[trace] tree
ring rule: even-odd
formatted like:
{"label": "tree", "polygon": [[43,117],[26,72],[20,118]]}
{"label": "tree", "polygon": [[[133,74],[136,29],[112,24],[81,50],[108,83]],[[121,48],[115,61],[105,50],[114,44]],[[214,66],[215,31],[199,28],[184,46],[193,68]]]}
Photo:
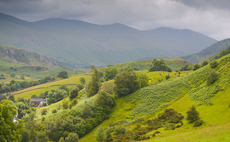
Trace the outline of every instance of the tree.
{"label": "tree", "polygon": [[140,88],[140,87],[137,75],[136,76],[135,72],[122,72],[120,73],[116,76],[114,80],[115,86],[114,90],[116,91],[119,97],[121,97],[134,92]]}
{"label": "tree", "polygon": [[16,76],[15,73],[11,73],[10,76],[13,78]]}
{"label": "tree", "polygon": [[68,109],[68,101],[66,100],[65,99],[62,103],[62,108],[64,109]]}
{"label": "tree", "polygon": [[148,82],[148,76],[145,74],[140,74],[138,77],[139,82],[140,86],[140,88],[147,87],[149,83]]}
{"label": "tree", "polygon": [[86,81],[85,78],[82,77],[81,76],[80,81],[84,86]]}
{"label": "tree", "polygon": [[20,142],[29,142],[29,136],[28,132],[24,131],[21,133],[21,138]]}
{"label": "tree", "polygon": [[13,95],[10,95],[8,99],[14,102],[15,102],[15,99]]}
{"label": "tree", "polygon": [[201,67],[208,65],[208,61],[207,60],[203,60],[205,61],[202,61],[201,65],[203,66]]}
{"label": "tree", "polygon": [[65,142],[79,142],[79,139],[78,134],[72,132],[67,135],[69,136],[65,138]]}
{"label": "tree", "polygon": [[88,85],[87,89],[87,93],[88,97],[92,96],[96,94],[97,94],[97,93],[99,90],[100,85],[99,82],[99,73],[97,69],[95,67],[94,71],[94,75],[93,73],[91,80]]}
{"label": "tree", "polygon": [[12,101],[8,100],[2,100],[0,103],[0,140],[4,142],[13,141],[18,141],[20,140],[21,128],[22,127],[20,123],[18,124],[14,123],[13,120],[13,119],[16,114],[16,107],[14,103]]}
{"label": "tree", "polygon": [[218,66],[218,62],[215,60],[210,63],[211,68],[213,68],[213,69]]}
{"label": "tree", "polygon": [[64,138],[62,136],[58,142],[65,142]]}
{"label": "tree", "polygon": [[189,123],[192,123],[200,119],[199,114],[195,107],[196,106],[192,106],[188,112],[187,110],[187,119]]}
{"label": "tree", "polygon": [[26,78],[22,75],[21,74],[21,79],[24,80]]}
{"label": "tree", "polygon": [[107,68],[106,67],[105,73],[105,77],[104,77],[106,81],[113,79],[116,75],[117,75],[118,71],[116,67],[111,66]]}
{"label": "tree", "polygon": [[163,59],[158,60],[155,58],[154,57],[152,64],[149,69],[150,72],[155,71],[166,71],[170,72],[173,70],[171,68],[166,65]]}
{"label": "tree", "polygon": [[47,113],[47,108],[46,110],[45,108],[41,110],[41,115],[46,115]]}
{"label": "tree", "polygon": [[195,64],[193,68],[193,72],[194,71],[200,68],[200,65],[199,64]]}
{"label": "tree", "polygon": [[77,97],[79,90],[79,89],[76,85],[75,87],[71,88],[71,90],[69,94],[69,96],[70,100],[75,99],[73,98]]}
{"label": "tree", "polygon": [[59,72],[57,77],[64,79],[68,78],[68,74],[67,71],[62,71],[60,72]]}
{"label": "tree", "polygon": [[105,132],[103,128],[101,126],[96,133],[96,136],[95,134],[97,142],[101,142],[106,139],[105,134]]}
{"label": "tree", "polygon": [[218,75],[215,70],[212,70],[208,77],[207,78],[207,84],[208,86],[212,84],[218,79]]}
{"label": "tree", "polygon": [[54,103],[63,99],[66,94],[67,96],[67,92],[65,90],[59,89],[55,89],[57,90],[52,89],[52,90],[48,92],[48,96],[49,100],[48,98],[48,104],[50,104]]}

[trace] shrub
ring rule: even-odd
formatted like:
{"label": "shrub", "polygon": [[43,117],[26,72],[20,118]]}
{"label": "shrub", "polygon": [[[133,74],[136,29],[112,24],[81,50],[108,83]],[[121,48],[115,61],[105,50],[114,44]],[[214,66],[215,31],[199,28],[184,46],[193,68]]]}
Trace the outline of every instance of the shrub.
{"label": "shrub", "polygon": [[56,113],[57,111],[57,109],[54,109],[53,108],[52,113]]}
{"label": "shrub", "polygon": [[192,106],[190,110],[188,111],[187,112],[187,119],[189,123],[192,123],[200,119],[199,116],[199,114],[195,107],[196,106]]}
{"label": "shrub", "polygon": [[47,108],[46,110],[45,108],[41,110],[41,115],[46,115],[47,113]]}
{"label": "shrub", "polygon": [[84,85],[82,84],[77,84],[77,86],[80,92],[84,87]]}
{"label": "shrub", "polygon": [[165,130],[174,130],[176,127],[174,123],[166,123],[165,127],[166,125]]}
{"label": "shrub", "polygon": [[69,94],[69,96],[70,100],[75,99],[73,98],[77,97],[78,93],[79,90],[77,86],[76,86],[72,88],[71,89],[71,90]]}
{"label": "shrub", "polygon": [[209,61],[205,60],[201,63],[202,67],[207,65],[209,63],[207,62]]}
{"label": "shrub", "polygon": [[57,77],[64,79],[68,78],[68,74],[67,71],[62,71],[58,73]]}
{"label": "shrub", "polygon": [[218,75],[215,70],[212,70],[208,77],[207,78],[207,84],[208,86],[212,84],[218,79]]}
{"label": "shrub", "polygon": [[211,68],[214,68],[218,66],[218,62],[215,60],[216,61],[212,61],[210,64]]}
{"label": "shrub", "polygon": [[166,79],[167,81],[170,77],[169,73],[167,76],[166,74]]}
{"label": "shrub", "polygon": [[194,71],[200,68],[200,65],[199,64],[195,64],[193,68],[193,72]]}
{"label": "shrub", "polygon": [[64,109],[68,109],[68,101],[64,100],[62,103],[62,108]]}
{"label": "shrub", "polygon": [[81,76],[80,81],[84,86],[86,81],[85,78],[82,77]]}
{"label": "shrub", "polygon": [[69,136],[65,138],[65,142],[79,142],[79,139],[78,134],[72,132],[67,135]]}
{"label": "shrub", "polygon": [[126,130],[124,127],[118,127],[115,129],[115,133],[116,135],[121,134],[125,134]]}
{"label": "shrub", "polygon": [[196,120],[194,123],[194,127],[196,127],[200,126],[204,123],[203,120]]}

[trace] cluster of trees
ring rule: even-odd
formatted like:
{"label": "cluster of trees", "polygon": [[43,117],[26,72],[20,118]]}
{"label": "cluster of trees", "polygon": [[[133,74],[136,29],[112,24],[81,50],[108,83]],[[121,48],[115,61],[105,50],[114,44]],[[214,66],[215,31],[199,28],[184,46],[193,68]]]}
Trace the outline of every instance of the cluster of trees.
{"label": "cluster of trees", "polygon": [[154,57],[152,64],[149,69],[150,72],[155,71],[166,71],[170,72],[173,70],[171,68],[166,65],[163,59],[159,59],[159,60],[155,58]]}
{"label": "cluster of trees", "polygon": [[44,77],[46,78],[42,79],[35,81],[19,81],[11,80],[9,84],[0,84],[0,93],[7,93],[13,91],[17,91],[21,89],[23,89],[37,85],[45,83],[50,81],[54,81],[55,79],[56,78],[52,78],[48,76],[49,77]]}

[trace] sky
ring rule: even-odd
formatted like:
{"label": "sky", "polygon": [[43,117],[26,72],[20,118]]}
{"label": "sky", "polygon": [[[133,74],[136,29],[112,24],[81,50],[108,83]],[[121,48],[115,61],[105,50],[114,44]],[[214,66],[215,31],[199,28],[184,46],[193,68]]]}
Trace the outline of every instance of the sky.
{"label": "sky", "polygon": [[168,27],[180,29],[188,29],[202,33],[218,40],[230,38],[230,0],[0,0],[0,12],[14,16],[27,21],[36,21],[49,18],[60,18],[80,20],[97,24],[106,24],[121,23],[140,30],[149,30],[160,27]]}

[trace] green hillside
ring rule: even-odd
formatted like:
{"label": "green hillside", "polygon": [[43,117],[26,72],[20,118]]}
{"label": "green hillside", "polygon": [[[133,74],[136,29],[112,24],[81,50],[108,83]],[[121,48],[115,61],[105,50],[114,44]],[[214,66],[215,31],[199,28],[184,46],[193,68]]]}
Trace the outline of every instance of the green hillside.
{"label": "green hillside", "polygon": [[230,39],[225,39],[223,40],[218,42],[214,44],[199,52],[191,55],[181,57],[181,58],[186,60],[192,63],[198,63],[207,58],[223,50],[227,49],[230,45]]}
{"label": "green hillside", "polygon": [[[150,66],[152,63],[153,59],[144,59],[140,60],[131,62],[123,63],[115,65],[115,67],[116,67],[121,70],[129,66],[130,66],[136,70],[148,70]],[[174,58],[172,59],[164,59],[165,62],[167,66],[169,66],[172,70],[176,71],[174,70],[180,70],[183,66],[188,65],[193,65],[187,61],[184,60],[179,58]]]}
{"label": "green hillside", "polygon": [[[209,86],[207,84],[207,77],[213,69],[208,65],[186,76],[174,79],[144,88],[134,93],[122,98],[118,99],[116,105],[113,109],[109,119],[105,121],[95,129],[84,137],[79,140],[82,141],[96,141],[95,136],[100,127],[105,129],[103,130],[112,129],[112,126],[126,128],[127,133],[122,135],[127,141],[131,141],[130,136],[127,136],[130,131],[134,132],[139,131],[148,131],[140,136],[142,137],[150,137],[150,141],[197,141],[195,140],[206,141],[210,140],[219,141],[230,141],[229,133],[230,129],[229,125],[230,119],[230,112],[229,108],[230,100],[229,94],[230,88],[229,83],[230,79],[229,76],[230,74],[229,67],[230,54],[220,59],[218,59],[219,65],[214,70],[219,73],[218,81]],[[182,126],[173,130],[166,130],[166,125],[158,129],[149,131],[148,128],[147,121],[157,117],[159,113],[163,112],[167,108],[172,108],[186,117],[186,113],[194,104],[200,114],[200,118],[205,122],[201,127],[193,127],[184,117]],[[157,130],[161,133],[153,135]],[[113,139],[120,139],[114,135]]]}
{"label": "green hillside", "polygon": [[60,66],[56,65],[45,56],[35,53],[31,52],[11,46],[7,45],[0,45],[0,74],[5,74],[5,76],[6,76],[12,73],[18,75],[22,75],[35,78],[39,77],[52,76],[56,76],[59,71],[63,70]]}

